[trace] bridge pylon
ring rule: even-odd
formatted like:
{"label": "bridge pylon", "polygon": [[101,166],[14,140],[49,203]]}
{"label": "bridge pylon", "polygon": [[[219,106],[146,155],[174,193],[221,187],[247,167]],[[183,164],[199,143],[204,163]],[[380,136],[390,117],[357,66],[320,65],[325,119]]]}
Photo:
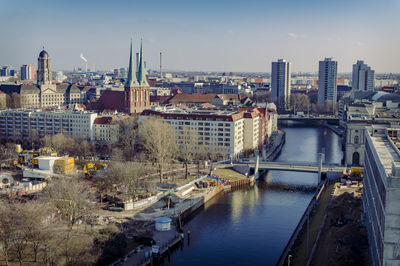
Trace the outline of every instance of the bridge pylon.
{"label": "bridge pylon", "polygon": [[256,163],[254,171],[254,178],[257,179],[259,178],[259,163],[260,157],[258,153],[257,154],[256,159]]}
{"label": "bridge pylon", "polygon": [[318,184],[322,183],[321,182],[322,169],[324,161],[325,161],[325,155],[322,151],[321,153],[318,153]]}

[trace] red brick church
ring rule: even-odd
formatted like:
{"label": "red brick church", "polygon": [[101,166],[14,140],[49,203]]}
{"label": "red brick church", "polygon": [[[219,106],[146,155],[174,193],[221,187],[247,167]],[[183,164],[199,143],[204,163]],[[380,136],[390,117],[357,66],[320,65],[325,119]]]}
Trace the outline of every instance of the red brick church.
{"label": "red brick church", "polygon": [[124,86],[124,91],[105,91],[100,98],[98,102],[91,103],[88,105],[88,109],[106,110],[116,110],[120,112],[124,112],[129,114],[140,113],[146,109],[150,109],[150,87],[146,77],[146,73],[144,65],[142,44],[141,42],[140,52],[139,67],[136,78],[136,73],[132,48],[132,42],[131,40],[130,53],[129,66],[127,79]]}

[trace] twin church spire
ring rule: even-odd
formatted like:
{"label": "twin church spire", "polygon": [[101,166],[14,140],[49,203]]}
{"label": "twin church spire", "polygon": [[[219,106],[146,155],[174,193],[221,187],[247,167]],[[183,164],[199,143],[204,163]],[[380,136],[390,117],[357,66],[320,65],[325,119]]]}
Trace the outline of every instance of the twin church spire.
{"label": "twin church spire", "polygon": [[125,83],[125,87],[145,86],[149,86],[146,76],[146,71],[144,65],[143,55],[142,40],[141,41],[139,60],[139,67],[137,74],[137,78],[136,75],[135,66],[133,56],[132,40],[131,38],[130,53],[128,75],[127,79]]}

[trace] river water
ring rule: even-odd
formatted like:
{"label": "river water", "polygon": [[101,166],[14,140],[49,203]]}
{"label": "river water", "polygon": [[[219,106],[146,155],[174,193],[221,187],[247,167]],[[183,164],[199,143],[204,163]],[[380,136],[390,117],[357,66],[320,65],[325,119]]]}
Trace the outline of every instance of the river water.
{"label": "river water", "polygon": [[[184,247],[174,252],[169,263],[166,259],[164,265],[275,265],[279,257],[312,197],[317,183],[317,174],[311,173],[280,171],[269,171],[255,186],[227,193],[208,202],[196,216],[184,226],[185,234],[188,229],[191,233],[190,245],[185,241]],[[320,127],[307,127],[291,124],[282,128],[286,133],[286,142],[277,161],[286,161],[317,162],[317,152],[325,151],[326,162],[335,163],[340,163],[343,155],[341,150],[339,137],[330,130]],[[288,188],[282,185],[295,185],[295,187]]]}

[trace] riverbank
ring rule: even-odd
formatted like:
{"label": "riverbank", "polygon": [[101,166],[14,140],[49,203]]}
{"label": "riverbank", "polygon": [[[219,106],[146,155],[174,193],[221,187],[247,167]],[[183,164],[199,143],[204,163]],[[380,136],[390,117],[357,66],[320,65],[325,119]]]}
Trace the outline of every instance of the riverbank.
{"label": "riverbank", "polygon": [[285,142],[285,133],[282,129],[277,132],[272,134],[271,138],[269,143],[265,148],[263,147],[262,157],[264,161],[272,161],[277,158],[277,157],[280,153]]}
{"label": "riverbank", "polygon": [[324,210],[331,195],[333,189],[333,185],[328,186],[327,181],[315,191],[313,198],[304,212],[298,224],[292,234],[276,265],[287,265],[289,260],[292,262],[297,261],[292,265],[306,265],[311,246],[315,241],[317,233],[315,227],[321,223],[321,219],[324,215]]}

